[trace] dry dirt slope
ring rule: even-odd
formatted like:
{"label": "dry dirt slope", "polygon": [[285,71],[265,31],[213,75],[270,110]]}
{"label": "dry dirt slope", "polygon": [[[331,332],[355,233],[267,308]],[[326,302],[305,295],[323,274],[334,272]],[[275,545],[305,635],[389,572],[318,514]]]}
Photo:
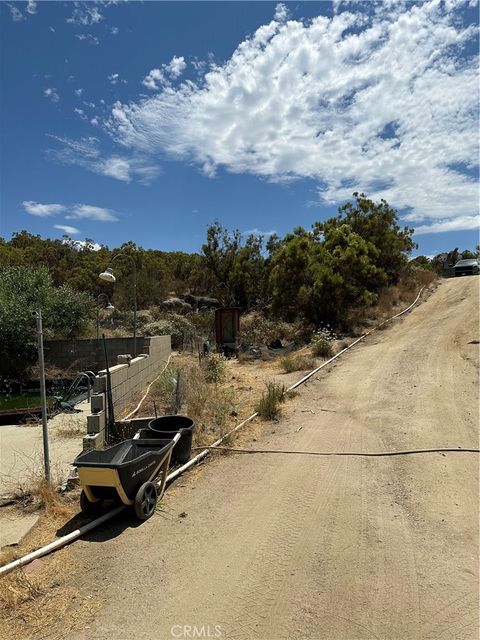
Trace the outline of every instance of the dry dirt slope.
{"label": "dry dirt slope", "polygon": [[[134,638],[161,639],[186,636],[178,625],[210,626],[211,635],[219,624],[223,638],[298,639],[415,639],[452,640],[478,637],[477,533],[478,529],[478,456],[474,454],[436,454],[389,458],[324,458],[278,455],[234,455],[218,459],[179,480],[165,498],[162,512],[140,527],[128,529],[106,542],[104,532],[71,548],[85,566],[85,588],[102,602],[96,619],[77,638],[122,640]],[[445,281],[427,301],[387,331],[377,333],[316,380],[308,384],[290,405],[280,424],[265,426],[263,435],[251,446],[316,450],[377,450],[456,446],[478,447],[478,346],[471,342],[478,339],[478,277]]]}

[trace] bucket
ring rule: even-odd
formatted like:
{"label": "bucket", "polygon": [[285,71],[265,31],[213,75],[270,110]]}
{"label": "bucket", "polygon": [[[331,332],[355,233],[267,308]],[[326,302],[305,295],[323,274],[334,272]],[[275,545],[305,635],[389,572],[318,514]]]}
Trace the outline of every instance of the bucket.
{"label": "bucket", "polygon": [[175,462],[184,463],[188,461],[191,456],[193,431],[195,426],[194,421],[189,417],[178,415],[159,416],[148,423],[148,428],[149,434],[139,436],[142,438],[173,438],[176,433],[181,433],[180,439],[174,447],[172,454],[172,458]]}

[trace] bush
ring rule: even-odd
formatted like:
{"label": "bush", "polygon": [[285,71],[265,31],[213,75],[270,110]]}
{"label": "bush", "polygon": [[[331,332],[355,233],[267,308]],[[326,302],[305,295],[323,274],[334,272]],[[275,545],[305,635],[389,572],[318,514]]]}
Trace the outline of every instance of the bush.
{"label": "bush", "polygon": [[280,363],[283,369],[286,373],[311,369],[314,367],[315,363],[314,359],[310,356],[306,354],[290,354],[285,356],[281,358]]}
{"label": "bush", "polygon": [[143,336],[166,335],[170,335],[172,340],[172,348],[182,348],[185,340],[191,340],[195,335],[195,331],[194,327],[188,318],[177,314],[167,314],[162,318],[148,323],[143,327],[142,332]]}
{"label": "bush", "polygon": [[317,357],[333,357],[333,350],[331,342],[335,339],[334,334],[328,329],[322,329],[318,330],[313,334],[311,342],[312,354]]}
{"label": "bush", "polygon": [[22,375],[36,361],[36,328],[34,311],[41,308],[42,312],[44,339],[59,338],[71,338],[80,335],[86,326],[92,311],[92,301],[86,293],[78,293],[66,285],[55,287],[47,269],[43,267],[38,269],[23,267],[1,267],[0,272],[0,375],[9,378]]}
{"label": "bush", "polygon": [[189,314],[189,319],[194,327],[197,334],[205,338],[213,338],[215,331],[215,319],[213,311],[208,310],[195,313]]}
{"label": "bush", "polygon": [[285,400],[285,387],[273,381],[266,382],[266,392],[262,396],[258,404],[255,408],[255,412],[264,420],[276,420],[279,416],[281,412],[280,404]]}
{"label": "bush", "polygon": [[[233,389],[220,385],[209,384],[206,379],[206,370],[193,360],[183,360],[179,359],[175,366],[169,365],[158,381],[153,384],[150,393],[142,407],[142,415],[152,415],[154,408],[153,401],[159,415],[177,410],[187,415],[195,421],[194,439],[195,445],[202,445],[211,443],[212,439],[224,434],[228,428],[231,419],[235,411],[235,397]],[[176,381],[180,374],[181,382],[177,399],[176,394]],[[179,404],[175,406],[178,398]]]}
{"label": "bush", "polygon": [[242,343],[258,346],[267,344],[275,340],[288,338],[291,328],[289,324],[276,320],[274,321],[267,318],[262,314],[258,312],[252,312],[241,317],[240,331],[240,335]]}
{"label": "bush", "polygon": [[207,356],[204,360],[204,364],[205,378],[208,383],[212,383],[219,384],[225,381],[226,377],[226,360],[224,356],[220,354],[212,353]]}
{"label": "bush", "polygon": [[299,346],[307,344],[311,341],[312,336],[315,330],[314,325],[310,324],[302,319],[298,319],[290,325],[289,338],[293,341],[295,345]]}

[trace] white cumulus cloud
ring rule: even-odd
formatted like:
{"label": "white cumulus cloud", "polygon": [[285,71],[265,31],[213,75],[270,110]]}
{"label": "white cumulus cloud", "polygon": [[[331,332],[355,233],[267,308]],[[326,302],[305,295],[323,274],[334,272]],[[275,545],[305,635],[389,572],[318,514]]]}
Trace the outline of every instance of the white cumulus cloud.
{"label": "white cumulus cloud", "polygon": [[26,10],[29,14],[33,15],[37,13],[37,2],[33,0],[28,0]]}
{"label": "white cumulus cloud", "polygon": [[115,212],[107,208],[84,204],[75,204],[71,209],[71,214],[65,217],[69,219],[89,219],[102,222],[114,222],[118,221],[118,217],[116,216]]}
{"label": "white cumulus cloud", "polygon": [[181,76],[187,65],[183,56],[181,57],[174,56],[168,64],[161,65],[161,68],[157,68],[151,69],[147,76],[143,79],[142,84],[152,90],[158,90],[164,87],[170,86],[170,79],[175,80]]}
{"label": "white cumulus cloud", "polygon": [[[33,201],[23,201],[22,205],[26,212],[37,217],[48,217],[61,214],[68,214],[64,217],[69,220],[74,219],[89,219],[101,222],[116,222],[118,219],[116,212],[108,208],[79,203],[73,205],[53,204],[44,204]],[[54,225],[56,228],[65,230],[68,227],[64,225]],[[74,227],[67,226],[72,230]],[[75,233],[73,230],[68,233]]]}
{"label": "white cumulus cloud", "polygon": [[163,71],[157,68],[153,68],[142,81],[143,85],[152,90],[156,90],[161,88],[166,83],[166,79]]}
{"label": "white cumulus cloud", "polygon": [[86,121],[87,117],[83,109],[78,108],[74,108],[74,112],[82,119]]}
{"label": "white cumulus cloud", "polygon": [[93,242],[85,240],[75,240],[77,241],[73,241],[76,249],[81,250],[87,248],[94,251],[98,251],[102,248],[100,244]]}
{"label": "white cumulus cloud", "polygon": [[105,18],[97,6],[91,6],[94,4],[85,2],[79,7],[80,3],[75,3],[76,7],[73,11],[71,16],[65,22],[78,26],[89,26],[97,24]]}
{"label": "white cumulus cloud", "polygon": [[[48,149],[46,155],[63,164],[80,166],[95,173],[113,178],[125,182],[130,182],[135,179],[144,184],[148,184],[159,175],[160,171],[158,165],[147,160],[140,153],[128,156],[117,153],[107,155],[101,152],[99,140],[94,136],[87,137],[76,140],[51,136],[60,145],[59,149]],[[99,123],[98,118],[94,117],[91,122],[96,127]]]}
{"label": "white cumulus cloud", "polygon": [[99,38],[89,33],[83,33],[81,34],[75,34],[75,36],[78,40],[82,41],[86,41],[88,43],[92,45],[99,45]]}
{"label": "white cumulus cloud", "polygon": [[66,209],[65,205],[57,204],[43,204],[33,201],[23,201],[22,205],[27,213],[34,216],[43,217],[47,217],[63,213]]}
{"label": "white cumulus cloud", "polygon": [[10,12],[13,21],[17,22],[21,21],[25,19],[23,14],[22,13],[17,7],[12,4],[9,4]]}
{"label": "white cumulus cloud", "polygon": [[419,235],[431,233],[447,232],[463,230],[474,230],[480,228],[480,219],[478,215],[460,215],[454,217],[429,224],[421,225],[415,228],[415,234]]}
{"label": "white cumulus cloud", "polygon": [[289,16],[289,12],[287,7],[286,5],[282,3],[278,3],[276,6],[274,16],[276,21],[282,22],[286,20]]}
{"label": "white cumulus cloud", "polygon": [[60,99],[57,91],[56,88],[51,87],[44,89],[43,95],[48,98],[53,102],[58,102]]}
{"label": "white cumulus cloud", "polygon": [[67,234],[73,235],[81,233],[80,232],[80,230],[75,227],[67,225],[55,224],[53,228],[64,231]]}
{"label": "white cumulus cloud", "polygon": [[166,66],[165,64],[165,69],[171,78],[174,79],[178,78],[183,72],[187,66],[185,60],[183,56],[180,57],[174,56],[170,62]]}
{"label": "white cumulus cloud", "polygon": [[277,5],[274,19],[239,44],[230,59],[219,65],[212,62],[196,83],[188,80],[173,88],[166,65],[151,70],[142,83],[157,94],[124,104],[115,103],[107,129],[114,139],[125,148],[156,158],[165,157],[196,163],[206,175],[213,176],[219,166],[233,173],[249,173],[275,181],[309,178],[317,181],[319,200],[334,204],[349,197],[354,190],[365,191],[371,198],[385,197],[391,204],[408,212],[406,219],[418,223],[456,218],[465,224],[478,211],[478,189],[468,169],[478,164],[478,57],[471,52],[478,29],[464,22],[462,11],[466,1],[428,2],[336,3],[334,14],[306,20],[287,19],[287,10]]}

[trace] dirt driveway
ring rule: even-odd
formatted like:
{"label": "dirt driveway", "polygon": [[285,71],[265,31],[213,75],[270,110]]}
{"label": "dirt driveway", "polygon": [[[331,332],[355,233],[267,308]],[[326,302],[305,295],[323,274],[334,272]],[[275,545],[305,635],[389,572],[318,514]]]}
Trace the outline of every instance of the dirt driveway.
{"label": "dirt driveway", "polygon": [[[178,480],[165,497],[160,513],[139,528],[118,523],[71,548],[85,569],[79,583],[101,603],[95,618],[76,638],[117,640],[204,637],[278,639],[415,639],[452,640],[478,637],[477,535],[478,531],[478,455],[469,453],[433,454],[384,458],[316,457],[293,455],[224,455]],[[277,424],[266,424],[251,448],[376,451],[394,449],[478,446],[478,343],[478,277],[444,281],[427,301],[385,332],[377,332],[322,375],[305,386]]]}

